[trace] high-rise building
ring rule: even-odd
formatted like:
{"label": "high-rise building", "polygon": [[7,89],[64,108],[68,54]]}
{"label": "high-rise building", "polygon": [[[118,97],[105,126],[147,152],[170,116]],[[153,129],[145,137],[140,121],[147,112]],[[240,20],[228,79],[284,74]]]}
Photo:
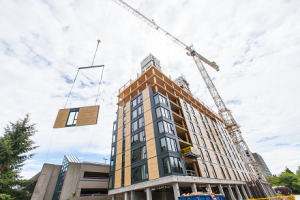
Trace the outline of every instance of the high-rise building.
{"label": "high-rise building", "polygon": [[257,153],[254,153],[252,154],[256,162],[262,173],[264,177],[267,177],[272,175],[269,169],[261,155]]}
{"label": "high-rise building", "polygon": [[135,80],[131,80],[119,90],[117,118],[113,124],[109,186],[109,194],[114,195],[112,199],[118,199],[118,195],[125,196],[125,199],[176,199],[183,193],[189,193],[199,191],[205,191],[205,188],[210,188],[213,192],[225,195],[229,200],[255,198],[275,195],[271,188],[265,188],[263,195],[257,186],[251,181],[251,177],[232,140],[225,129],[222,118],[191,93],[187,79],[182,76],[173,81],[169,77],[162,73],[159,60],[151,54],[141,62],[141,73]]}

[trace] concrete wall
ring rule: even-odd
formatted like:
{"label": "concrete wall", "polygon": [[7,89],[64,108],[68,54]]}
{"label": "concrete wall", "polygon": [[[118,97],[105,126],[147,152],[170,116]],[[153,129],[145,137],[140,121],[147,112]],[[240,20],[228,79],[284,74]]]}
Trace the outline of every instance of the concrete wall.
{"label": "concrete wall", "polygon": [[69,163],[68,167],[62,188],[62,191],[60,196],[60,200],[65,200],[71,197],[72,193],[74,193],[76,190],[76,186],[78,181],[80,177],[81,163]]}
{"label": "concrete wall", "polygon": [[49,164],[45,163],[43,167],[41,172],[38,178],[38,180],[33,193],[31,200],[51,200],[53,195],[57,180],[59,172],[61,167],[60,165]]}

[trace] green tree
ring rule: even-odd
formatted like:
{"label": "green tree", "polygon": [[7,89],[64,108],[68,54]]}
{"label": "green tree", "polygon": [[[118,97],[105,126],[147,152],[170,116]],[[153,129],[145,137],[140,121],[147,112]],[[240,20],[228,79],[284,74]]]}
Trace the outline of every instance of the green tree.
{"label": "green tree", "polygon": [[278,186],[279,184],[278,176],[275,174],[274,175],[266,177],[266,180],[273,186]]}
{"label": "green tree", "polygon": [[10,122],[4,130],[4,133],[2,137],[0,137],[0,199],[16,199],[21,200],[26,199],[32,195],[27,191],[21,190],[17,188],[28,186],[32,182],[28,180],[22,180],[20,175],[21,169],[25,161],[31,158],[34,154],[29,152],[37,148],[39,146],[34,146],[34,142],[29,138],[37,132],[35,129],[35,124],[30,124],[29,113],[23,118],[25,119],[20,119],[15,123]]}
{"label": "green tree", "polygon": [[278,178],[279,184],[283,186],[285,186],[289,188],[294,192],[292,193],[300,193],[300,184],[299,177],[293,173],[287,172],[283,172],[283,174],[282,172]]}

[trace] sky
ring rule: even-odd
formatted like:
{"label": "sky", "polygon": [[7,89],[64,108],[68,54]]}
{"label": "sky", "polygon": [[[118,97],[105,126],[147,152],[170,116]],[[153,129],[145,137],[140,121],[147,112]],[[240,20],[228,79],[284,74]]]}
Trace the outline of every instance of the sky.
{"label": "sky", "polygon": [[[181,75],[185,76],[189,83],[192,93],[217,113],[217,109],[191,57],[187,56],[185,50],[110,0],[0,0],[0,95],[0,127],[5,127],[9,122],[13,122],[30,112],[31,123],[36,123],[37,133],[32,138],[39,147],[33,152],[37,154],[25,163],[21,175],[25,178],[30,178],[41,170],[43,163],[61,164],[64,155],[78,156],[79,161],[104,162],[104,158],[109,159],[113,124],[116,118],[118,90],[130,79],[135,79],[140,70],[140,63],[150,52],[160,60],[163,73],[170,76],[174,79]],[[251,151],[259,153],[264,159],[272,174],[282,173],[286,166],[295,172],[300,164],[300,106],[299,102],[300,94],[300,0],[264,0],[249,0],[245,1],[233,0],[224,1],[220,0],[203,1],[195,0],[160,1],[126,0],[127,3],[150,19],[154,19],[157,24],[188,45],[193,44],[195,50],[210,61],[214,61],[221,67],[219,72],[206,65],[205,66],[223,100],[241,127],[243,136]],[[56,129],[52,129],[59,109],[63,109],[79,66],[91,66],[97,43],[97,38],[101,40],[94,64],[105,65],[98,102],[100,109],[97,125]],[[80,71],[66,108],[95,105],[102,69],[96,68]],[[0,134],[5,133],[3,128]]]}

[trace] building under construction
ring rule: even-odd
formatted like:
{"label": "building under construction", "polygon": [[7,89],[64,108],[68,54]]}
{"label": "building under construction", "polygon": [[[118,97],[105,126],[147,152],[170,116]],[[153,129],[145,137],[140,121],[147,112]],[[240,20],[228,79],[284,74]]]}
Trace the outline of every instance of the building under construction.
{"label": "building under construction", "polygon": [[115,199],[121,198],[130,199],[176,199],[184,193],[204,192],[206,187],[216,194],[224,194],[228,200],[268,197],[275,195],[270,184],[265,181],[263,177],[258,177],[258,171],[250,170],[240,152],[226,129],[223,118],[209,108],[190,92],[188,81],[182,76],[172,81],[170,77],[162,73],[159,60],[151,54],[141,62],[141,72],[134,81],[130,80],[119,90],[117,118],[113,125],[113,129],[109,179],[109,193]]}

